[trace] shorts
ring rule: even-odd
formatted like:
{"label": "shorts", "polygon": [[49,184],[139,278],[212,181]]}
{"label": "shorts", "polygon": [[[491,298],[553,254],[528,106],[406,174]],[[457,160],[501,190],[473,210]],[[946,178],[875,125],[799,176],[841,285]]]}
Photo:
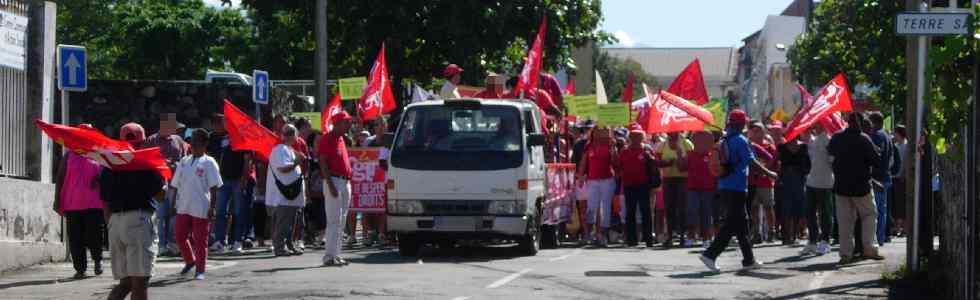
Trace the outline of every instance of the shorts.
{"label": "shorts", "polygon": [[114,278],[118,280],[129,277],[151,277],[156,255],[156,234],[152,219],[153,211],[132,210],[130,211],[113,213],[108,223],[108,238],[111,254],[111,266]]}
{"label": "shorts", "polygon": [[768,187],[757,187],[753,198],[751,202],[753,207],[763,206],[764,208],[769,209],[773,208],[775,204],[775,197],[774,188]]}
{"label": "shorts", "polygon": [[714,197],[715,193],[710,191],[693,191],[689,190],[687,193],[687,216],[686,220],[688,226],[700,226],[704,228],[711,226],[714,220],[713,212],[713,208],[715,204]]}

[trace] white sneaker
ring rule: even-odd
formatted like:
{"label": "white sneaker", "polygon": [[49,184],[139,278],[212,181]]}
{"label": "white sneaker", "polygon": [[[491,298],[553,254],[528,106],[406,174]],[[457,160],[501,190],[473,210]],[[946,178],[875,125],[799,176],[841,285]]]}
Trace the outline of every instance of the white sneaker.
{"label": "white sneaker", "polygon": [[304,241],[300,240],[301,241],[297,241],[296,246],[301,250],[305,250],[305,245]]}
{"label": "white sneaker", "polygon": [[808,244],[800,251],[800,255],[802,256],[807,255],[812,255],[817,253],[817,246],[814,244]]}
{"label": "white sneaker", "polygon": [[755,261],[753,263],[747,266],[743,266],[743,269],[746,270],[753,270],[758,269],[764,266],[763,262]]}
{"label": "white sneaker", "polygon": [[222,242],[218,241],[220,242],[216,242],[209,248],[210,252],[216,253],[218,254],[222,254],[226,251],[225,246]]}
{"label": "white sneaker", "polygon": [[823,241],[820,241],[817,246],[817,250],[816,250],[819,255],[824,255],[830,252],[831,251],[830,246],[827,242]]}
{"label": "white sneaker", "polygon": [[236,242],[232,248],[232,252],[237,255],[239,255],[243,254],[243,247],[241,242]]}
{"label": "white sneaker", "polygon": [[699,255],[699,258],[705,266],[706,267],[711,271],[716,273],[720,273],[721,271],[719,267],[716,264],[714,260],[707,257],[703,255]]}
{"label": "white sneaker", "polygon": [[196,274],[194,278],[196,280],[204,280],[205,278],[205,276],[203,272],[200,272]]}

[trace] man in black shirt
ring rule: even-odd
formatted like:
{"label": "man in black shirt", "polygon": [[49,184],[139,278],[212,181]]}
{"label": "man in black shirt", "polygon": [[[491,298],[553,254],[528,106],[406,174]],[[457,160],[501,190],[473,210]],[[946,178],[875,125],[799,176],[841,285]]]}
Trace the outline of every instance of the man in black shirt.
{"label": "man in black shirt", "polygon": [[827,148],[829,154],[833,159],[832,167],[835,178],[833,189],[836,197],[836,205],[840,243],[840,251],[841,258],[839,264],[844,265],[854,262],[853,251],[854,243],[854,223],[859,217],[861,224],[861,241],[864,257],[878,260],[883,259],[878,253],[878,246],[876,240],[877,213],[876,206],[872,193],[872,169],[878,161],[878,154],[869,136],[862,132],[864,117],[860,112],[853,112],[848,117],[849,127],[844,131],[833,136]]}
{"label": "man in black shirt", "polygon": [[[112,213],[107,217],[108,225],[108,236],[111,252],[113,276],[120,282],[110,292],[108,300],[122,299],[131,294],[131,299],[147,299],[147,284],[151,276],[156,254],[155,228],[153,222],[153,216],[156,202],[161,201],[164,195],[164,180],[155,170],[125,171],[114,171],[107,168],[100,174],[100,195],[105,203],[106,211]],[[141,125],[130,123],[122,127],[120,135],[123,139],[138,148],[145,138],[145,134]]]}
{"label": "man in black shirt", "polygon": [[[241,254],[243,250],[242,242],[252,219],[251,215],[252,201],[244,196],[250,180],[249,167],[251,163],[251,155],[246,151],[239,151],[233,150],[227,132],[224,127],[223,115],[217,113],[213,118],[212,126],[214,130],[211,140],[216,142],[209,146],[210,151],[215,151],[211,155],[217,159],[219,163],[222,180],[224,184],[219,188],[215,202],[215,216],[211,246],[211,251],[220,254],[226,253],[226,245],[231,245],[234,254]],[[233,224],[226,244],[226,237],[228,222],[228,215],[229,209],[232,215]]]}

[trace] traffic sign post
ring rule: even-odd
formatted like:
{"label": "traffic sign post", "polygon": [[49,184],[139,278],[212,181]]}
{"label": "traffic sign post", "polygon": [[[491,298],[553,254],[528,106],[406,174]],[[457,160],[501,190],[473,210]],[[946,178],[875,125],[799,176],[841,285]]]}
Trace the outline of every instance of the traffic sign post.
{"label": "traffic sign post", "polygon": [[268,104],[271,86],[269,78],[268,72],[260,70],[253,70],[253,89],[252,93],[253,97],[253,102],[255,103],[256,119],[261,123],[261,105]]}
{"label": "traffic sign post", "polygon": [[[87,90],[87,55],[86,48],[80,46],[66,45],[58,45],[56,54],[58,66],[57,71],[57,85],[61,93],[62,125],[68,126],[70,122],[69,114],[70,92],[75,91],[83,92]],[[67,151],[65,147],[62,151]]]}

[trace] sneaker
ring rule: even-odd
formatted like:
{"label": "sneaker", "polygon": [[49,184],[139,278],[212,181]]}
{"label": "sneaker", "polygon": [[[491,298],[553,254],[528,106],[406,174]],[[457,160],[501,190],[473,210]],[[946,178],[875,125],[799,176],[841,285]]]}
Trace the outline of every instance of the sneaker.
{"label": "sneaker", "polygon": [[848,265],[855,262],[855,260],[853,257],[845,256],[843,258],[842,256],[838,262],[838,266],[843,266]]}
{"label": "sneaker", "polygon": [[702,246],[706,251],[709,247],[710,249],[711,242],[712,241],[707,239],[702,241]]}
{"label": "sneaker", "polygon": [[873,253],[875,254],[866,254],[862,256],[866,259],[876,260],[878,261],[882,260],[885,260],[886,258],[877,253]]}
{"label": "sneaker", "polygon": [[197,272],[194,278],[196,280],[204,280],[205,278],[204,272]]}
{"label": "sneaker", "polygon": [[761,268],[763,265],[764,267],[764,263],[757,261],[753,261],[753,262],[747,265],[743,265],[743,269],[746,270],[753,270]]}
{"label": "sneaker", "polygon": [[693,246],[694,245],[693,241],[688,239],[684,239],[682,243],[682,248],[689,248]]}
{"label": "sneaker", "polygon": [[220,242],[215,242],[209,249],[210,252],[218,254],[222,254],[226,252],[225,246],[222,242],[218,241]]}
{"label": "sneaker", "polygon": [[73,278],[78,280],[87,278],[84,272],[76,272],[73,277]]}
{"label": "sneaker", "polygon": [[305,245],[304,241],[300,240],[301,241],[297,241],[297,248],[301,251],[305,250]]}
{"label": "sneaker", "polygon": [[232,253],[236,255],[240,255],[243,254],[243,246],[241,242],[236,242],[232,248]]}
{"label": "sneaker", "polygon": [[253,240],[251,239],[246,239],[246,240],[242,242],[243,248],[246,249],[251,249],[253,248],[255,244]]}
{"label": "sneaker", "polygon": [[808,244],[799,252],[800,256],[812,255],[817,254],[817,245],[813,244]]}
{"label": "sneaker", "polygon": [[830,252],[831,250],[830,246],[827,242],[823,241],[822,241],[818,243],[817,248],[817,254],[820,255],[824,255]]}
{"label": "sneaker", "polygon": [[716,265],[715,260],[711,259],[704,255],[699,255],[699,258],[705,266],[707,268],[712,272],[719,273],[721,272],[720,268]]}
{"label": "sneaker", "polygon": [[95,275],[98,276],[102,274],[103,272],[102,264],[101,261],[95,261],[94,272]]}
{"label": "sneaker", "polygon": [[196,266],[193,264],[185,264],[184,268],[180,271],[179,275],[181,276],[185,276],[189,274],[189,272]]}

